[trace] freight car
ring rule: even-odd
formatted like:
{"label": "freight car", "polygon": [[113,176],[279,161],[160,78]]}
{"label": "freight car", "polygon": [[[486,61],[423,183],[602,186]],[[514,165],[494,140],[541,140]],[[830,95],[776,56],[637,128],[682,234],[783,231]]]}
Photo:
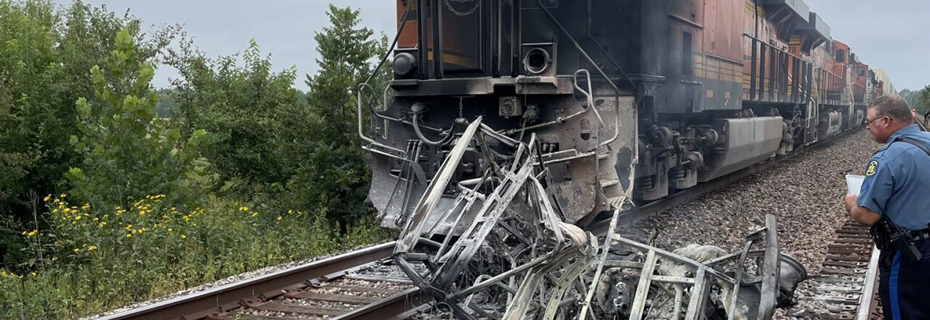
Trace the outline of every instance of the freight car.
{"label": "freight car", "polygon": [[[359,89],[359,132],[372,156],[372,184],[369,197],[387,227],[402,227],[467,124],[480,116],[487,137],[466,149],[446,188],[437,209],[449,209],[456,194],[481,180],[499,158],[514,153],[512,141],[529,142],[531,134],[548,173],[545,183],[565,221],[584,226],[600,211],[661,199],[672,192],[692,187],[863,124],[868,103],[882,94],[882,84],[847,44],[831,38],[831,28],[801,0],[397,0],[398,30],[389,60],[394,76],[385,92],[375,92],[365,83]],[[448,233],[448,227],[440,224],[435,230]]]}

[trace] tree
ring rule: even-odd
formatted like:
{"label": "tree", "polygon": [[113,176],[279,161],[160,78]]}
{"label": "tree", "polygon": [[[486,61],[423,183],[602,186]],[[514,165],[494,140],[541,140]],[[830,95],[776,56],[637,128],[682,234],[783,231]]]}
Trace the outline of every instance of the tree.
{"label": "tree", "polygon": [[68,132],[71,126],[67,119],[68,112],[59,101],[63,92],[52,84],[62,75],[62,70],[56,63],[59,57],[54,44],[58,41],[57,29],[60,24],[60,17],[54,12],[52,4],[46,1],[33,1],[18,3],[0,0],[0,212],[15,212],[15,220],[24,218],[29,209],[27,194],[50,190],[55,180],[60,178],[61,170],[54,179],[56,162],[67,161],[71,154],[61,148],[61,135]]}
{"label": "tree", "polygon": [[930,108],[930,85],[927,85],[922,89],[913,93],[914,98],[914,102],[911,106],[917,110],[920,114],[926,113]]}
{"label": "tree", "polygon": [[114,48],[116,31],[126,28],[139,44],[137,51],[143,59],[151,59],[170,42],[176,29],[172,27],[156,31],[145,41],[139,30],[139,21],[130,16],[120,18],[101,8],[93,8],[77,0],[67,7],[58,11],[53,2],[46,0],[30,0],[22,1],[0,0],[0,173],[0,212],[12,212],[13,219],[1,219],[0,224],[18,228],[16,220],[32,221],[32,204],[28,199],[65,189],[64,172],[80,163],[80,156],[70,144],[70,136],[77,134],[76,110],[73,103],[79,98],[92,96],[94,92],[89,71],[92,66],[101,64]]}
{"label": "tree", "polygon": [[[243,55],[243,66],[238,66],[236,57],[222,57],[212,60],[205,57],[188,42],[182,41],[181,50],[172,52],[167,62],[179,70],[183,78],[175,83],[171,94],[175,107],[172,120],[185,137],[198,128],[208,132],[198,149],[211,163],[216,171],[226,183],[222,191],[229,192],[248,200],[254,196],[282,191],[295,166],[284,160],[296,151],[279,148],[283,137],[302,138],[288,132],[300,129],[309,124],[303,118],[306,107],[300,103],[300,92],[292,87],[296,77],[296,69],[292,67],[277,73],[272,72],[270,58],[262,55],[258,44],[253,40]],[[290,127],[282,126],[286,118]]]}
{"label": "tree", "polygon": [[120,205],[127,208],[127,201],[143,198],[148,195],[164,194],[171,200],[186,202],[191,200],[188,196],[195,194],[187,180],[195,172],[194,165],[205,166],[205,162],[197,160],[190,150],[204,134],[199,131],[182,143],[180,130],[167,128],[157,117],[154,111],[158,96],[150,89],[150,82],[155,73],[152,64],[140,54],[128,29],[122,29],[116,33],[115,48],[101,66],[95,66],[90,70],[94,92],[91,98],[79,98],[76,103],[80,133],[71,137],[71,142],[84,159],[79,167],[71,167],[66,176],[73,186],[72,194],[79,199],[97,206],[104,205]]}
{"label": "tree", "polygon": [[359,26],[359,12],[350,8],[341,9],[330,5],[328,15],[331,25],[314,35],[321,58],[316,61],[321,68],[315,76],[307,76],[306,82],[310,88],[308,96],[310,118],[314,123],[305,126],[309,137],[314,137],[310,147],[298,148],[309,151],[302,160],[294,178],[287,184],[290,190],[306,190],[296,195],[298,200],[308,205],[313,203],[321,207],[330,219],[346,224],[371,212],[371,208],[363,204],[370,182],[370,171],[356,129],[356,101],[357,85],[365,80],[371,71],[370,61],[378,56],[379,42],[372,38],[373,31]]}

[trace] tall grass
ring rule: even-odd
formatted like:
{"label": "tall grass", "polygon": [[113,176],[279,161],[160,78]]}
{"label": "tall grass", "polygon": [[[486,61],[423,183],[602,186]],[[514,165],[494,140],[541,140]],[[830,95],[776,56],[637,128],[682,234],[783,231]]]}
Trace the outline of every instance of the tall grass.
{"label": "tall grass", "polygon": [[97,208],[69,203],[66,194],[45,197],[48,211],[40,216],[49,220],[50,230],[32,230],[24,232],[36,271],[28,274],[16,274],[0,269],[0,319],[55,319],[76,318],[120,307],[132,302],[146,300],[233,275],[267,266],[321,255],[386,239],[390,236],[390,232],[377,226],[376,221],[364,220],[356,225],[348,226],[344,235],[339,232],[341,228],[326,221],[324,212],[308,212],[262,208],[209,196],[204,207],[185,210],[170,206],[159,194],[135,201],[130,207]]}

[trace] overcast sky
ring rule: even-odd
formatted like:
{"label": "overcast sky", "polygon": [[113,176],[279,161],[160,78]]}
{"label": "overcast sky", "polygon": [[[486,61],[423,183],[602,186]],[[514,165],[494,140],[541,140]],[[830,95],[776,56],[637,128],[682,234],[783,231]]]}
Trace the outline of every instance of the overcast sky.
{"label": "overcast sky", "polygon": [[[256,39],[264,54],[270,54],[275,70],[282,70],[296,65],[298,72],[298,88],[305,89],[304,74],[313,74],[317,71],[314,33],[329,23],[325,13],[330,3],[361,9],[362,25],[394,37],[395,0],[268,0],[264,1],[228,0],[166,0],[156,1],[134,0],[84,0],[93,5],[106,4],[109,10],[122,14],[128,9],[147,25],[182,24],[189,35],[194,37],[196,45],[210,56],[230,55],[243,51],[248,45],[249,39]],[[863,61],[873,67],[885,68],[897,90],[921,88],[930,83],[930,63],[924,59],[930,55],[930,40],[926,33],[930,28],[930,0],[804,0],[831,26],[833,37],[850,45]],[[166,87],[169,77],[177,77],[176,72],[161,67],[154,82],[155,87]],[[55,0],[61,3],[70,3],[70,0]]]}

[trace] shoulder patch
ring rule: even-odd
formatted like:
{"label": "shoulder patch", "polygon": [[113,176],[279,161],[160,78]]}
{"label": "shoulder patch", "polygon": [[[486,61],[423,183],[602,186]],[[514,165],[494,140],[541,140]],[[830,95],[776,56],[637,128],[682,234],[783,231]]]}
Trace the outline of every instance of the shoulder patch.
{"label": "shoulder patch", "polygon": [[868,163],[868,164],[866,172],[866,176],[871,176],[875,174],[877,169],[878,162],[877,160],[873,160]]}

